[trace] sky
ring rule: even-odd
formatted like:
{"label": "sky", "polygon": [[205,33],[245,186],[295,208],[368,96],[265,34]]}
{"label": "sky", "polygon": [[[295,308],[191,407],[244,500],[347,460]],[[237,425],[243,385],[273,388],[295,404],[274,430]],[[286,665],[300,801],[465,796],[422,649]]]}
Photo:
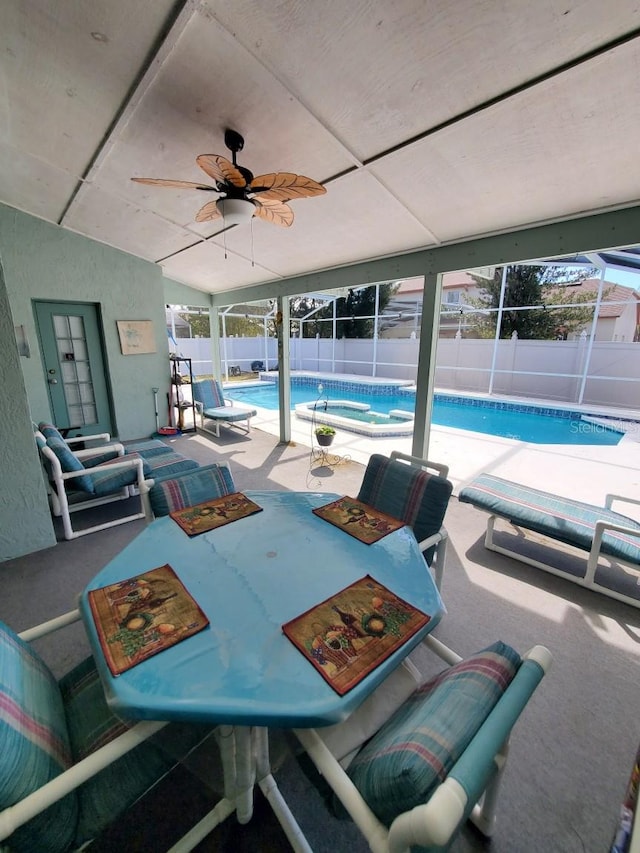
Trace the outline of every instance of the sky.
{"label": "sky", "polygon": [[607,281],[616,283],[636,289],[640,288],[640,273],[625,272],[615,269],[607,268],[605,277]]}

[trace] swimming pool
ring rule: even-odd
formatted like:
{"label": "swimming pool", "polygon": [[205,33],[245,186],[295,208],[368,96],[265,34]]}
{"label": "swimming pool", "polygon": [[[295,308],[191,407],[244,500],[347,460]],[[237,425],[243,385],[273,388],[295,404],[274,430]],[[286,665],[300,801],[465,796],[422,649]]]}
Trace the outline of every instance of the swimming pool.
{"label": "swimming pool", "polygon": [[[625,434],[598,422],[591,422],[585,413],[551,407],[544,407],[437,393],[434,398],[432,422],[437,425],[473,431],[532,443],[578,445],[616,445]],[[387,429],[365,423],[361,415],[351,421],[341,417],[339,422],[320,416],[326,398],[330,404],[341,403],[347,400],[370,407],[372,411],[383,415],[413,413],[415,406],[415,389],[409,383],[395,382],[370,382],[299,376],[293,376],[291,380],[291,406],[300,418],[299,405],[317,403],[316,419],[365,435],[406,435],[411,433],[413,426],[412,422],[397,426],[391,423]],[[225,388],[225,395],[238,402],[273,410],[278,410],[278,382],[263,381]],[[317,390],[322,384],[322,394]]]}

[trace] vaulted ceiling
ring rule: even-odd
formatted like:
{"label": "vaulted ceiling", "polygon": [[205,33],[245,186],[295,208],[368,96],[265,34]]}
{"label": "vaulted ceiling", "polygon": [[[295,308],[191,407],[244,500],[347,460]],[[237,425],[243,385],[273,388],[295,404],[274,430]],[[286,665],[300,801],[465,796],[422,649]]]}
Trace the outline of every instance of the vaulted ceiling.
{"label": "vaulted ceiling", "polygon": [[[212,294],[299,274],[640,203],[640,6],[636,0],[596,0],[392,0],[206,0],[176,3],[171,0],[101,0],[53,3],[49,0],[3,0],[0,9],[0,201],[161,265],[166,276]],[[213,183],[196,164],[197,154],[231,155],[223,143],[226,128],[236,129],[246,141],[237,161],[257,175],[282,170],[312,177],[326,186],[326,195],[291,201],[295,221],[288,229],[254,218],[250,224],[226,227],[223,219],[196,223],[196,213],[211,196],[196,190],[147,186],[130,181],[134,175]]]}

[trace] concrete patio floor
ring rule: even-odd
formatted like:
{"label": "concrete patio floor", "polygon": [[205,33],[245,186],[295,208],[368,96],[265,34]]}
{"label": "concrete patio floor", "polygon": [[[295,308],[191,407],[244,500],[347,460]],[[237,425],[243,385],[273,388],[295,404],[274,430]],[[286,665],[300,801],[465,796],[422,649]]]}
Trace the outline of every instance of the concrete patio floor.
{"label": "concrete patio floor", "polygon": [[[449,476],[454,486],[454,495],[466,483],[481,473],[490,473],[530,486],[602,506],[606,493],[640,497],[640,436],[628,434],[616,446],[534,444],[463,430],[434,425],[431,430],[428,458],[449,465]],[[412,438],[370,438],[338,429],[330,453],[366,465],[369,456],[376,452],[388,455],[393,449],[411,453]],[[255,428],[275,436],[279,435],[278,413],[259,408],[252,423]],[[311,425],[292,416],[291,438],[296,444],[312,447],[314,443]],[[640,506],[618,504],[615,509],[640,521]]]}

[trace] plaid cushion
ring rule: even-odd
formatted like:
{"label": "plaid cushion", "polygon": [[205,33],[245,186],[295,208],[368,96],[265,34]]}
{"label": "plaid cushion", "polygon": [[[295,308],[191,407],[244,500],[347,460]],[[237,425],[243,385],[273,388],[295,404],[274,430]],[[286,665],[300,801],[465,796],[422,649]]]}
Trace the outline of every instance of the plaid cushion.
{"label": "plaid cushion", "polygon": [[412,695],[357,755],[349,767],[348,774],[371,809],[384,824],[389,826],[399,814],[427,801],[435,789],[447,776],[513,678],[521,662],[520,656],[510,646],[497,641],[492,646],[449,668],[427,683]]}
{"label": "plaid cushion", "polygon": [[[640,531],[640,523],[616,512],[520,485],[491,475],[481,475],[459,492],[459,500],[505,518],[523,527],[584,550],[590,551],[597,521],[602,520]],[[614,532],[605,532],[602,541],[601,552],[612,557],[640,564],[640,537]]]}
{"label": "plaid cushion", "polygon": [[[46,665],[33,649],[4,624],[0,623],[0,763],[0,810],[12,805],[58,775],[71,765],[71,757],[65,715],[58,685]],[[7,843],[13,853],[29,853],[46,850],[55,853],[67,849],[74,837],[77,818],[77,802],[75,794],[71,794],[14,832]]]}
{"label": "plaid cushion", "polygon": [[51,423],[43,421],[39,423],[38,428],[43,435],[47,438],[56,438],[64,442],[63,436],[55,426]]}
{"label": "plaid cushion", "polygon": [[[98,469],[90,469],[89,475],[93,482],[94,494],[101,497],[114,494],[126,486],[138,484],[138,474],[136,468],[113,469],[113,465],[130,459],[138,454],[132,454],[127,457],[118,457],[105,461]],[[149,475],[150,471],[145,460],[143,460],[143,473],[145,477]]]}
{"label": "plaid cushion", "polygon": [[111,450],[107,450],[94,456],[87,457],[83,457],[82,462],[85,468],[92,468],[110,461],[115,461],[119,458],[124,458],[122,457],[118,457],[118,452],[115,448]]}
{"label": "plaid cushion", "polygon": [[[202,738],[207,729],[193,726],[171,726],[114,762],[80,787],[78,791],[79,815],[75,842],[78,846],[102,831],[175,764],[175,758],[183,755]],[[74,762],[80,760],[123,733],[129,727],[111,713],[106,703],[103,689],[92,658],[87,658],[59,682],[65,707]]]}
{"label": "plaid cushion", "polygon": [[170,451],[171,452],[156,455],[144,460],[145,476],[151,477],[155,480],[176,476],[185,472],[199,467],[198,463],[194,460],[188,459],[177,453]]}
{"label": "plaid cushion", "polygon": [[193,400],[201,403],[205,409],[209,408],[211,409],[225,406],[225,402],[223,392],[219,382],[213,379],[211,380],[200,380],[192,383],[192,388]]}
{"label": "plaid cushion", "polygon": [[158,517],[167,515],[172,511],[195,505],[207,500],[234,493],[236,489],[229,467],[213,464],[190,471],[177,477],[163,480],[152,487],[149,493],[149,497],[154,516]]}
{"label": "plaid cushion", "polygon": [[144,458],[149,458],[161,454],[173,452],[170,446],[159,440],[155,439],[131,443],[125,446],[125,454],[137,453]]}
{"label": "plaid cushion", "polygon": [[[61,469],[65,473],[86,470],[81,461],[75,456],[63,439],[52,437],[47,439],[47,445],[55,454],[60,462]],[[91,494],[95,494],[94,484],[90,476],[81,476],[73,478],[69,485],[70,488],[80,490]]]}
{"label": "plaid cushion", "polygon": [[[412,528],[417,540],[421,541],[438,532],[442,525],[452,490],[452,484],[446,479],[429,473],[415,466],[391,459],[381,454],[373,454],[369,459],[360,490],[357,497],[361,501],[404,522]],[[424,555],[429,565],[432,561],[435,547],[427,550]]]}

